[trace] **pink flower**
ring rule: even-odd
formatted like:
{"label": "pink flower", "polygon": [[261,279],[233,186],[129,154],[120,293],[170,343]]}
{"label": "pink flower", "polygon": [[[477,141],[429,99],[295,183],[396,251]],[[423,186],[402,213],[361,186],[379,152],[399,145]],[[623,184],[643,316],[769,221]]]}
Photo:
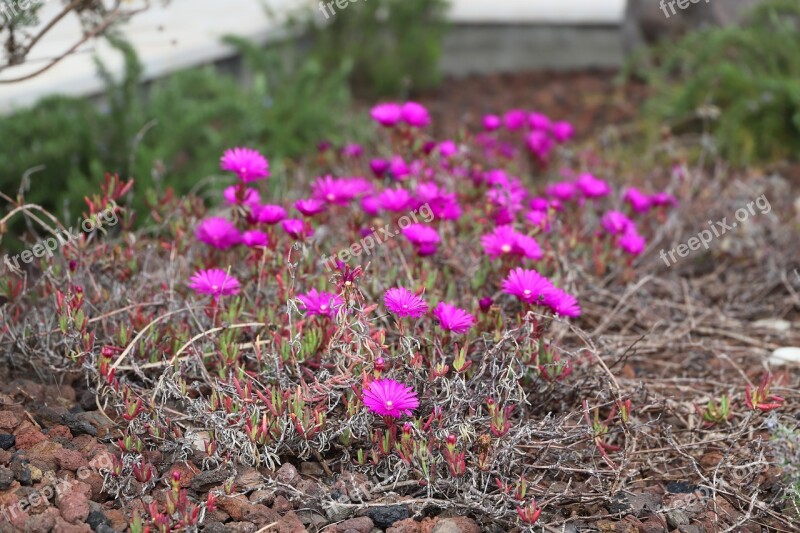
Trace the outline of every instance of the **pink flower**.
{"label": "pink flower", "polygon": [[256,230],[246,231],[242,236],[242,241],[246,246],[250,248],[259,247],[267,247],[269,242],[268,236],[264,233],[260,231]]}
{"label": "pink flower", "polygon": [[406,189],[386,189],[380,194],[379,199],[382,208],[392,212],[400,212],[408,208],[412,200],[411,194]]}
{"label": "pink flower", "polygon": [[571,200],[576,195],[577,191],[575,185],[569,182],[558,182],[553,184],[552,184],[546,188],[546,194],[561,201],[565,202]]}
{"label": "pink flower", "polygon": [[261,205],[253,207],[253,217],[257,222],[270,225],[276,224],[282,221],[286,216],[286,211],[282,206],[276,205]]}
{"label": "pink flower", "polygon": [[644,213],[650,210],[652,205],[651,202],[650,197],[635,188],[631,187],[626,190],[623,199],[627,202],[636,213]]}
{"label": "pink flower", "polygon": [[670,194],[665,192],[660,192],[650,196],[650,201],[653,206],[677,206],[678,202],[676,198]]}
{"label": "pink flower", "polygon": [[281,222],[282,227],[285,232],[292,237],[296,239],[302,239],[310,234],[306,229],[303,221],[298,219],[286,219]]}
{"label": "pink flower", "polygon": [[503,292],[515,296],[526,304],[541,304],[544,300],[547,294],[554,288],[551,281],[534,270],[523,269],[518,267],[510,272],[506,279],[502,283]]}
{"label": "pink flower", "polygon": [[403,234],[417,249],[418,255],[423,256],[433,255],[437,250],[437,245],[441,242],[441,238],[434,228],[420,224],[412,224],[401,230]]}
{"label": "pink flower", "polygon": [[239,294],[240,288],[240,283],[235,277],[220,269],[198,270],[190,279],[190,287],[199,294],[207,294],[212,296],[216,301],[222,296]]}
{"label": "pink flower", "polygon": [[561,316],[576,317],[581,316],[581,309],[577,299],[573,296],[558,288],[554,287],[544,296],[544,304],[550,308],[555,313]]}
{"label": "pink flower", "polygon": [[485,131],[495,131],[501,127],[502,123],[501,119],[496,115],[488,114],[483,117],[482,122],[483,127]]}
{"label": "pink flower", "polygon": [[373,216],[377,216],[380,212],[381,205],[379,199],[374,196],[369,195],[362,198],[361,203],[361,207],[363,211],[369,215]]}
{"label": "pink flower", "polygon": [[439,321],[439,326],[443,329],[457,334],[461,334],[465,333],[474,325],[475,321],[474,316],[462,309],[448,303],[440,302],[434,310],[433,314]]}
{"label": "pink flower", "polygon": [[312,198],[310,199],[301,199],[295,202],[294,206],[299,212],[305,216],[313,216],[324,211],[326,207],[324,203],[317,199]]}
{"label": "pink flower", "polygon": [[374,159],[370,161],[370,167],[375,176],[380,178],[389,170],[390,166],[390,162],[384,159]]}
{"label": "pink flower", "polygon": [[532,259],[538,260],[542,258],[543,254],[540,248],[534,239],[516,232],[512,226],[508,225],[503,225],[495,228],[492,233],[486,234],[480,239],[485,253],[494,259],[507,255],[515,255]]}
{"label": "pink flower", "polygon": [[544,211],[531,210],[526,216],[526,220],[532,225],[541,229],[545,232],[550,232],[550,227],[549,214]]}
{"label": "pink flower", "polygon": [[530,200],[529,204],[531,209],[536,211],[540,211],[547,212],[550,207],[550,201],[545,198],[539,197],[535,197]]}
{"label": "pink flower", "polygon": [[523,110],[517,109],[507,111],[503,118],[505,125],[506,129],[510,131],[514,131],[522,128],[525,124],[527,116],[526,112]]}
{"label": "pink flower", "polygon": [[363,178],[344,178],[336,179],[329,175],[322,177],[318,177],[313,186],[313,197],[329,204],[345,205],[356,197],[369,193],[373,190],[373,186]]}
{"label": "pink flower", "polygon": [[357,158],[363,155],[363,149],[361,145],[354,143],[350,143],[343,148],[341,152],[344,157]]}
{"label": "pink flower", "polygon": [[576,183],[577,186],[586,198],[598,198],[609,195],[612,189],[607,182],[596,177],[589,173],[585,173],[580,175]]}
{"label": "pink flower", "polygon": [[398,155],[394,155],[390,161],[389,171],[393,179],[400,181],[407,177],[410,173],[410,169],[404,159]]}
{"label": "pink flower", "polygon": [[428,310],[428,306],[424,300],[406,288],[400,287],[390,289],[385,293],[384,300],[387,309],[400,317],[407,317],[418,318],[425,314]]}
{"label": "pink flower", "polygon": [[552,126],[552,122],[550,118],[545,115],[541,113],[533,112],[528,117],[528,121],[529,125],[533,130],[537,130],[547,132],[551,130]]}
{"label": "pink flower", "polygon": [[196,235],[197,239],[218,249],[227,249],[241,243],[241,236],[239,231],[231,221],[220,217],[211,217],[202,221],[196,229]]}
{"label": "pink flower", "polygon": [[427,126],[431,123],[431,119],[427,109],[417,102],[406,102],[402,107],[402,118],[407,124],[413,127],[422,128]]}
{"label": "pink flower", "polygon": [[247,148],[239,148],[237,147],[226,151],[222,157],[220,165],[222,169],[228,171],[236,173],[241,180],[246,183],[259,180],[269,176],[269,165],[267,159],[255,150]]}
{"label": "pink flower", "polygon": [[646,239],[638,234],[635,227],[629,227],[619,239],[618,244],[625,252],[631,255],[640,255],[644,250],[646,246]]}
{"label": "pink flower", "polygon": [[457,154],[459,150],[458,146],[453,140],[447,140],[442,142],[437,145],[437,149],[441,156],[445,158],[450,158]]}
{"label": "pink flower", "polygon": [[343,305],[342,299],[337,295],[326,292],[319,292],[315,289],[311,289],[308,293],[299,295],[298,296],[302,306],[305,310],[307,315],[314,316],[314,315],[332,317]]}
{"label": "pink flower", "polygon": [[373,107],[370,114],[371,114],[372,119],[386,127],[392,127],[402,120],[402,109],[400,105],[396,103],[383,103]]}
{"label": "pink flower", "polygon": [[364,404],[369,410],[377,415],[398,418],[404,415],[410,416],[414,410],[418,408],[419,404],[418,398],[412,388],[391,379],[382,379],[371,382],[362,394]]}
{"label": "pink flower", "polygon": [[243,198],[241,201],[238,197],[239,186],[229,186],[224,190],[223,195],[224,199],[230,204],[235,205],[253,206],[259,204],[261,199],[258,190],[251,188],[245,188]]}
{"label": "pink flower", "polygon": [[634,222],[623,213],[618,211],[610,211],[603,216],[601,222],[606,232],[612,235],[617,235],[623,233],[629,228],[635,226]]}
{"label": "pink flower", "polygon": [[554,139],[559,143],[564,143],[570,140],[574,137],[574,129],[572,125],[568,122],[563,121],[561,122],[557,122],[553,124],[551,133],[552,133]]}
{"label": "pink flower", "polygon": [[538,130],[534,130],[527,135],[525,141],[527,147],[531,153],[541,161],[546,161],[554,146],[552,139],[545,133]]}

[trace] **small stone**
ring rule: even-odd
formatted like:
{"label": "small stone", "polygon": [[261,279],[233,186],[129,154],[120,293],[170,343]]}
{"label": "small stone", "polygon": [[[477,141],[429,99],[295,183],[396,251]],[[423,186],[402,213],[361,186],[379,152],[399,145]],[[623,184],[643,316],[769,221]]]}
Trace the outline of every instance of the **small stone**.
{"label": "small stone", "polygon": [[[67,522],[75,524],[85,522],[90,513],[88,496],[80,486],[85,484],[78,482],[73,482],[64,493],[57,496],[57,504],[63,519]],[[92,489],[88,489],[89,493]]]}
{"label": "small stone", "polygon": [[272,506],[271,506],[274,511],[281,513],[285,513],[289,511],[293,510],[293,506],[288,500],[288,499],[281,495],[276,495],[274,499]]}
{"label": "small stone", "polygon": [[305,527],[300,520],[294,511],[290,511],[280,518],[279,522],[276,527],[277,531],[281,533],[306,533],[307,531]]}
{"label": "small stone", "polygon": [[63,449],[57,457],[57,461],[61,469],[67,470],[75,472],[81,467],[87,464],[87,461],[81,453],[74,450]]}
{"label": "small stone", "polygon": [[0,449],[4,450],[8,450],[16,445],[16,437],[13,435],[0,433]]}
{"label": "small stone", "polygon": [[383,506],[371,508],[365,513],[374,523],[379,528],[385,529],[393,525],[397,521],[409,518],[409,512],[407,507],[403,505],[395,505],[393,506]]}
{"label": "small stone", "polygon": [[300,473],[305,476],[317,478],[321,478],[325,476],[325,472],[320,464],[316,462],[302,462],[300,466]]}
{"label": "small stone", "polygon": [[54,528],[56,520],[54,515],[50,513],[41,513],[29,517],[25,524],[25,531],[29,533],[49,533]]}
{"label": "small stone", "polygon": [[98,511],[91,511],[86,520],[92,530],[97,531],[99,526],[103,525],[110,526],[111,522],[102,512]]}
{"label": "small stone", "polygon": [[0,467],[0,490],[6,490],[11,487],[11,486],[15,480],[14,472],[8,468],[4,468]]}
{"label": "small stone", "polygon": [[453,517],[441,520],[433,529],[431,533],[481,533],[481,528],[471,519],[467,517]]}
{"label": "small stone", "polygon": [[783,347],[774,350],[768,360],[768,363],[772,365],[779,366],[790,364],[800,364],[800,348],[796,347]]}
{"label": "small stone", "polygon": [[202,529],[203,533],[225,533],[226,529],[224,524],[218,522],[212,521],[214,522],[207,522]]}
{"label": "small stone", "polygon": [[666,519],[670,530],[676,529],[680,526],[684,525],[688,525],[690,521],[688,514],[683,511],[679,510],[674,510],[666,512]]}
{"label": "small stone", "polygon": [[0,411],[0,430],[13,431],[19,424],[19,419],[16,414],[10,411]]}
{"label": "small stone", "polygon": [[301,481],[301,477],[297,470],[292,464],[288,463],[284,463],[278,470],[276,474],[276,479],[280,482],[287,484],[294,487]]}
{"label": "small stone", "polygon": [[373,522],[369,517],[363,516],[365,517],[352,518],[339,523],[336,527],[336,533],[344,533],[345,531],[352,530],[361,533],[370,533],[373,528]]}
{"label": "small stone", "polygon": [[411,518],[401,520],[394,523],[391,527],[387,528],[386,533],[422,533],[423,531],[421,523],[416,521]]}
{"label": "small stone", "polygon": [[119,532],[109,525],[104,524],[100,524],[95,531],[95,533],[119,533]]}

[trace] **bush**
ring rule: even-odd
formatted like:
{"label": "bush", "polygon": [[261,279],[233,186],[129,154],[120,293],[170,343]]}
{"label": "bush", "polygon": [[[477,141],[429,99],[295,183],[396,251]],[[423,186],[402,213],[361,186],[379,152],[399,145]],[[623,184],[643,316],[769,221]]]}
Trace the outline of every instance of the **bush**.
{"label": "bush", "polygon": [[232,139],[238,144],[269,148],[278,158],[299,156],[325,138],[337,142],[343,138],[344,129],[340,111],[350,105],[346,62],[333,71],[323,69],[317,61],[284,57],[279,47],[266,51],[239,39],[228,39],[243,51],[254,82],[245,88],[234,77],[222,75],[212,66],[186,70],[154,83],[146,90],[142,88],[142,67],[133,49],[124,42],[114,41],[115,45],[125,57],[125,73],[119,81],[101,64],[97,66],[107,85],[100,107],[80,98],[58,97],[47,98],[35,106],[0,121],[0,137],[6,140],[0,163],[4,171],[0,181],[0,189],[11,193],[17,190],[21,177],[32,167],[40,168],[32,174],[27,200],[42,205],[63,217],[76,217],[85,207],[82,199],[86,192],[94,189],[106,171],[134,178],[138,185],[134,205],[141,215],[146,215],[145,198],[149,190],[163,188],[167,184],[179,194],[188,193],[202,178],[218,173],[218,163],[207,154],[221,152]]}
{"label": "bush", "polygon": [[326,26],[317,28],[313,21],[319,17],[319,13],[313,12],[311,21],[305,24],[305,29],[311,29],[313,45],[310,52],[327,68],[336,68],[346,61],[352,61],[353,69],[351,79],[358,92],[370,97],[399,97],[407,94],[409,90],[427,89],[437,85],[441,78],[439,67],[442,51],[442,41],[447,27],[445,17],[448,0],[383,0],[379,2],[361,2],[330,18]]}
{"label": "bush", "polygon": [[658,127],[666,120],[677,133],[705,131],[712,133],[721,154],[734,163],[742,164],[796,156],[800,148],[800,40],[798,36],[800,17],[800,4],[792,0],[774,0],[757,7],[740,27],[714,28],[690,34],[678,42],[663,43],[639,59],[657,65],[644,67],[634,63],[629,69],[643,75],[656,91],[646,107],[646,113]]}

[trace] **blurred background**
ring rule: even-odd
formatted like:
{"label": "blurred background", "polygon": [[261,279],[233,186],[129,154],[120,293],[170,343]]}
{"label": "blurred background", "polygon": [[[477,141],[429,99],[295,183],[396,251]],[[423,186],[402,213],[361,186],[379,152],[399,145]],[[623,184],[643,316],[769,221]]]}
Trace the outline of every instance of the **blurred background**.
{"label": "blurred background", "polygon": [[582,135],[636,120],[634,140],[669,131],[707,136],[719,152],[741,165],[794,156],[800,143],[799,4],[796,0],[712,0],[708,2],[641,0],[340,0],[327,3],[292,0],[71,0],[0,0],[0,190],[14,198],[18,193],[66,218],[81,212],[83,196],[109,172],[137,180],[136,201],[140,214],[169,189],[180,195],[216,173],[216,159],[227,146],[246,145],[260,149],[280,167],[323,146],[338,146],[367,137],[364,108],[379,100],[415,98],[432,108],[440,132],[462,122],[477,123],[481,115],[517,106],[574,122]]}

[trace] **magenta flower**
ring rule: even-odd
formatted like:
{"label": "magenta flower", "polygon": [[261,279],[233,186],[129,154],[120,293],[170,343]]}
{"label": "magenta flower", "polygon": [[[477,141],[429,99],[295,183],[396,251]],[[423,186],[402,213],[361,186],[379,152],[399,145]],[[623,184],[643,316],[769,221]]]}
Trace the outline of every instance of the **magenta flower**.
{"label": "magenta flower", "polygon": [[380,212],[381,205],[379,199],[374,196],[369,195],[362,198],[361,203],[361,207],[364,212],[371,216],[377,216]]}
{"label": "magenta flower", "polygon": [[401,317],[407,317],[418,318],[425,314],[428,310],[428,305],[421,297],[402,287],[388,289],[384,296],[384,303],[389,311]]}
{"label": "magenta flower", "polygon": [[377,177],[383,177],[390,167],[390,161],[383,159],[374,159],[370,161],[370,167],[373,173]]}
{"label": "magenta flower", "polygon": [[431,123],[431,119],[428,110],[420,104],[416,102],[406,102],[402,107],[402,119],[410,126],[418,128],[423,128],[427,126]]}
{"label": "magenta flower", "polygon": [[665,192],[660,192],[650,196],[650,201],[653,206],[677,206],[678,202],[676,198],[670,194]]}
{"label": "magenta flower", "polygon": [[325,203],[317,199],[312,198],[310,199],[301,199],[295,202],[294,206],[299,212],[305,216],[313,216],[324,211],[326,207]]}
{"label": "magenta flower", "polygon": [[196,229],[196,235],[197,239],[218,249],[227,249],[239,244],[241,240],[240,232],[232,222],[224,218],[218,217],[211,217],[202,221]]}
{"label": "magenta flower", "polygon": [[526,220],[532,225],[541,229],[545,232],[550,232],[550,225],[549,214],[544,211],[531,210],[533,211],[528,212],[526,216]]}
{"label": "magenta flower", "polygon": [[529,206],[530,205],[531,210],[547,212],[550,207],[550,202],[548,199],[540,197],[535,197],[530,200]]}
{"label": "magenta flower", "polygon": [[307,315],[312,316],[321,316],[332,317],[343,305],[342,299],[337,295],[326,292],[319,292],[315,289],[311,289],[308,293],[299,295],[298,298]]}
{"label": "magenta flower", "polygon": [[538,260],[542,258],[543,254],[540,248],[534,239],[516,232],[512,226],[508,225],[503,225],[495,228],[492,233],[482,236],[481,241],[485,253],[494,259],[507,255],[515,255],[532,259]]}
{"label": "magenta flower", "polygon": [[652,206],[650,197],[635,188],[631,187],[626,190],[623,198],[631,207],[636,213],[644,213],[650,210],[651,206]]}
{"label": "magenta flower", "polygon": [[270,225],[274,225],[284,220],[287,214],[285,209],[281,206],[277,205],[261,205],[253,207],[253,217],[257,222]]}
{"label": "magenta flower", "polygon": [[465,310],[444,302],[440,302],[434,310],[433,314],[439,321],[439,326],[443,329],[458,334],[466,333],[474,324],[475,320],[473,316]]}
{"label": "magenta flower", "polygon": [[625,252],[631,255],[640,255],[645,250],[646,244],[646,239],[638,234],[635,227],[629,227],[619,239],[618,244]]}
{"label": "magenta flower", "polygon": [[406,189],[386,189],[380,194],[379,199],[381,207],[386,210],[393,212],[400,212],[408,208],[412,201],[412,196]]}
{"label": "magenta flower", "polygon": [[398,123],[403,117],[401,105],[394,103],[382,103],[374,106],[370,112],[372,119],[386,127],[392,127]]}
{"label": "magenta flower", "polygon": [[618,211],[610,211],[603,216],[601,223],[606,232],[612,235],[616,235],[621,234],[628,230],[628,228],[635,226],[635,223],[623,213]]}
{"label": "magenta flower", "polygon": [[561,316],[573,317],[577,317],[581,315],[581,309],[579,304],[577,298],[554,286],[544,297],[544,304],[550,308],[555,313]]}
{"label": "magenta flower", "polygon": [[445,158],[450,158],[457,154],[459,150],[458,145],[454,141],[450,140],[446,140],[438,144],[436,148],[441,156]]}
{"label": "magenta flower", "polygon": [[525,141],[526,145],[530,152],[536,156],[541,161],[546,161],[554,146],[553,140],[544,132],[538,130],[534,130],[527,135]]}
{"label": "magenta flower", "polygon": [[550,280],[533,270],[523,269],[518,267],[510,272],[506,279],[502,283],[503,292],[515,296],[520,300],[528,304],[541,304],[549,292],[554,288]]}
{"label": "magenta flower", "polygon": [[281,222],[282,227],[285,232],[292,237],[296,239],[302,239],[307,236],[314,232],[307,231],[303,221],[298,219],[286,219]]}
{"label": "magenta flower", "polygon": [[220,165],[222,169],[228,171],[236,173],[241,180],[246,183],[259,180],[270,176],[268,160],[256,150],[237,147],[226,151],[222,157]]}
{"label": "magenta flower", "polygon": [[240,201],[238,193],[239,189],[238,186],[229,186],[224,190],[223,195],[224,198],[229,204],[236,205],[254,206],[259,204],[261,200],[259,192],[255,189],[251,188],[246,188],[244,191],[243,197]]}
{"label": "magenta flower", "polygon": [[404,415],[410,416],[414,410],[418,408],[419,404],[418,398],[411,387],[390,379],[382,379],[371,382],[362,394],[364,404],[369,410],[377,415],[398,418]]}
{"label": "magenta flower", "polygon": [[239,293],[240,289],[240,283],[235,277],[220,269],[213,269],[199,270],[191,277],[189,286],[198,294],[207,294],[212,296],[217,301],[222,296],[234,295]]}
{"label": "magenta flower", "polygon": [[344,157],[359,158],[363,153],[363,148],[361,145],[354,143],[350,143],[343,148],[341,152]]}
{"label": "magenta flower", "polygon": [[507,111],[503,118],[505,125],[506,129],[510,131],[514,131],[522,128],[525,124],[527,117],[527,113],[523,110],[517,109]]}
{"label": "magenta flower", "polygon": [[569,182],[558,182],[553,184],[552,184],[546,188],[546,193],[547,195],[564,202],[571,200],[577,194],[577,189],[575,185]]}
{"label": "magenta flower", "polygon": [[580,175],[575,185],[580,189],[584,196],[588,198],[598,198],[606,196],[611,193],[611,188],[607,182],[596,177],[589,173],[585,173]]}
{"label": "magenta flower", "polygon": [[552,122],[550,118],[545,115],[541,113],[533,112],[528,117],[528,122],[531,129],[540,131],[549,132],[552,127]]}
{"label": "magenta flower", "polygon": [[491,114],[487,114],[482,118],[482,123],[484,130],[489,132],[494,131],[500,128],[502,124],[502,120],[496,115]]}
{"label": "magenta flower", "polygon": [[403,158],[398,155],[394,155],[390,161],[389,171],[393,179],[400,181],[407,177],[411,172],[409,167]]}
{"label": "magenta flower", "polygon": [[250,248],[261,247],[267,247],[269,243],[268,236],[264,233],[255,229],[250,231],[246,231],[242,236],[242,243]]}
{"label": "magenta flower", "polygon": [[401,230],[403,234],[417,249],[418,255],[423,256],[433,255],[437,250],[437,245],[441,242],[441,238],[438,233],[434,228],[420,224],[412,224]]}
{"label": "magenta flower", "polygon": [[572,125],[568,122],[563,121],[561,122],[557,122],[553,124],[551,133],[556,141],[560,143],[564,143],[570,140],[574,137],[574,129]]}

